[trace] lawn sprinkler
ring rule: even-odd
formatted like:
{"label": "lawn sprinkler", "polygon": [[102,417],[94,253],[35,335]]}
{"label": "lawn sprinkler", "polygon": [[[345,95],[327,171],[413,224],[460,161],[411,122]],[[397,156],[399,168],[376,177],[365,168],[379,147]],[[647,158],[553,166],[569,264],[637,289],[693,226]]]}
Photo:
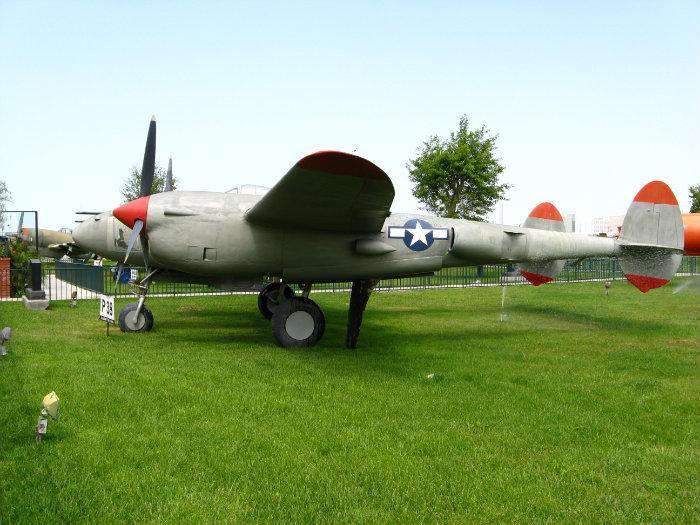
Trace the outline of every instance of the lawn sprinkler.
{"label": "lawn sprinkler", "polygon": [[611,281],[606,281],[604,285],[605,289],[605,295],[606,297],[609,296],[609,293],[612,283]]}
{"label": "lawn sprinkler", "polygon": [[4,327],[0,332],[0,356],[4,356],[7,355],[7,350],[4,345],[10,340],[11,334],[11,327]]}
{"label": "lawn sprinkler", "polygon": [[75,307],[77,306],[77,290],[73,290],[71,294],[71,298],[70,307],[74,308]]}
{"label": "lawn sprinkler", "polygon": [[36,429],[36,439],[37,443],[41,443],[42,440],[47,431],[48,421],[48,416],[55,420],[59,419],[60,400],[54,391],[52,391],[43,398],[42,403],[42,407]]}

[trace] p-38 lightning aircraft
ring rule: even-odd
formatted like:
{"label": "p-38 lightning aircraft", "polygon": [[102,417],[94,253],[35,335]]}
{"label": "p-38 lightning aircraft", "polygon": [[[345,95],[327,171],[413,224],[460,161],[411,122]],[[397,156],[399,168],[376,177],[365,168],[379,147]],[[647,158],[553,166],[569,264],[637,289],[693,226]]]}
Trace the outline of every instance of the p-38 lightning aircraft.
{"label": "p-38 lightning aircraft", "polygon": [[[679,267],[684,249],[683,225],[677,200],[668,186],[659,180],[648,183],[638,192],[628,210],[619,239],[567,233],[561,215],[552,204],[545,202],[535,207],[521,228],[463,220],[390,213],[394,190],[391,180],[380,168],[364,158],[342,152],[322,151],[300,159],[265,196],[189,191],[174,191],[149,195],[154,170],[156,119],[151,120],[144,157],[141,198],[82,222],[73,233],[80,246],[108,257],[113,251],[103,226],[112,217],[130,228],[125,261],[139,240],[147,272],[138,284],[139,300],[125,306],[118,317],[122,331],[143,332],[153,327],[153,315],[145,304],[149,285],[158,274],[168,271],[213,281],[277,278],[259,293],[258,305],[262,314],[271,321],[274,337],[283,347],[314,346],[324,334],[325,316],[309,295],[313,283],[352,281],[346,345],[355,349],[364,310],[373,287],[380,279],[429,274],[447,267],[518,262],[522,275],[535,286],[554,280],[566,260],[606,255],[617,257],[628,280],[643,292],[667,284]],[[302,295],[295,295],[292,284],[301,285]]]}

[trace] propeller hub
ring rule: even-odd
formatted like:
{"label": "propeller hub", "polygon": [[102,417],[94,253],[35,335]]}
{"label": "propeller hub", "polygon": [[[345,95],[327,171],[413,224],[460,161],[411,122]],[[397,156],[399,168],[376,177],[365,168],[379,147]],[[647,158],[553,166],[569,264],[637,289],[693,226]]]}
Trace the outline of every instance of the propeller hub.
{"label": "propeller hub", "polygon": [[125,225],[133,229],[136,220],[141,220],[144,224],[144,232],[146,224],[148,208],[150,196],[145,196],[129,202],[113,210],[113,216]]}

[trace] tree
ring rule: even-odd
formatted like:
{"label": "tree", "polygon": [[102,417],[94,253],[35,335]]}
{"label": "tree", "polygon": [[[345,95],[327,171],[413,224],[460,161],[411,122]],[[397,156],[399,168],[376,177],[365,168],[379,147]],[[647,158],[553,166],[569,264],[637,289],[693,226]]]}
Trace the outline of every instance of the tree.
{"label": "tree", "polygon": [[497,135],[491,135],[485,126],[470,130],[468,117],[462,116],[459,121],[459,128],[445,141],[434,135],[418,149],[418,156],[407,164],[410,180],[414,183],[413,194],[431,212],[444,217],[483,221],[498,200],[502,199],[509,185],[499,183],[499,175],[504,169],[495,155]]}
{"label": "tree", "polygon": [[[141,183],[141,172],[136,166],[132,166],[129,176],[124,181],[121,191],[124,202],[128,202],[139,198],[140,187]],[[167,172],[158,165],[156,165],[151,193],[159,193],[163,191],[165,187],[165,183]],[[176,189],[177,185],[177,179],[173,176],[172,185],[173,189]]]}
{"label": "tree", "polygon": [[7,203],[12,202],[12,196],[4,181],[0,180],[0,234],[4,230],[5,220],[5,213]]}
{"label": "tree", "polygon": [[689,187],[691,202],[690,213],[700,213],[700,184]]}

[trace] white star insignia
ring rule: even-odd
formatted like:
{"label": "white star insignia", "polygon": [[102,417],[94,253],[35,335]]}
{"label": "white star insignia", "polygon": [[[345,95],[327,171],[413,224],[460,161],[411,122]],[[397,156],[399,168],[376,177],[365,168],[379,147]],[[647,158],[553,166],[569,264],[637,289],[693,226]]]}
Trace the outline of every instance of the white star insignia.
{"label": "white star insignia", "polygon": [[409,246],[412,246],[418,242],[421,242],[427,246],[428,245],[427,238],[427,234],[431,232],[430,228],[427,230],[422,228],[421,224],[417,220],[415,228],[407,229],[408,232],[410,232],[412,236],[412,240]]}

